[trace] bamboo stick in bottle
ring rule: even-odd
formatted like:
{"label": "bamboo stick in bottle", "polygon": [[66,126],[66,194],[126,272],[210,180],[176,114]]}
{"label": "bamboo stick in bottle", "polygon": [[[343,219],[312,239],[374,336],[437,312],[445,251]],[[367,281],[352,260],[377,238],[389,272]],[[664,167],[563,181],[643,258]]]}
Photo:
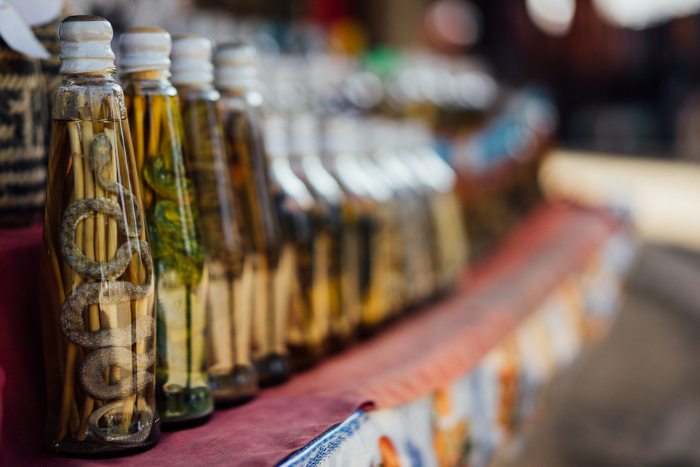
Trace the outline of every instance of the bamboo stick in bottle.
{"label": "bamboo stick in bottle", "polygon": [[221,95],[213,87],[212,45],[206,38],[195,36],[175,37],[171,80],[179,92],[185,135],[185,151],[187,164],[192,173],[210,274],[207,307],[208,326],[207,367],[210,386],[217,404],[237,404],[247,401],[257,394],[257,379],[251,360],[250,338],[253,314],[254,272],[250,253],[244,244],[239,221],[239,209],[237,205],[225,145],[223,125],[217,107]]}
{"label": "bamboo stick in bottle", "polygon": [[[59,29],[63,79],[57,90],[53,113],[51,154],[44,228],[44,249],[47,253],[41,257],[41,271],[58,271],[52,275],[43,274],[42,315],[46,351],[47,369],[57,366],[54,361],[62,362],[62,375],[46,374],[49,398],[45,444],[51,451],[65,455],[97,456],[126,454],[150,447],[158,441],[160,430],[154,400],[154,351],[155,323],[152,305],[138,321],[127,315],[120,321],[115,313],[140,300],[153,300],[153,270],[150,245],[139,237],[146,227],[138,191],[133,189],[137,180],[133,155],[116,142],[130,136],[123,131],[126,121],[122,88],[115,81],[114,56],[109,46],[112,35],[111,25],[101,17],[76,16],[65,19]],[[129,265],[115,254],[120,248],[132,253],[148,270],[141,281],[133,281],[123,275]],[[121,416],[122,409],[137,392],[145,402],[129,421]],[[134,345],[143,345],[144,353],[135,356],[132,351]],[[132,378],[133,384],[115,385],[125,378]],[[60,271],[71,271],[62,276]]]}
{"label": "bamboo stick in bottle", "polygon": [[274,298],[277,293],[284,293],[288,289],[276,290],[275,285],[282,246],[279,224],[272,202],[268,166],[265,157],[262,139],[261,118],[262,95],[254,89],[256,71],[254,62],[256,53],[254,48],[249,44],[243,42],[220,45],[214,58],[217,89],[221,92],[220,107],[223,115],[225,136],[230,167],[236,199],[240,208],[244,239],[251,248],[253,260],[256,264],[255,278],[257,295],[254,300],[253,337],[253,356],[261,385],[273,385],[286,381],[290,375],[289,359],[283,342],[278,342],[285,337],[273,331],[285,326],[274,324],[288,319],[283,306],[278,306],[286,300]]}
{"label": "bamboo stick in bottle", "polygon": [[[157,345],[159,356],[156,362],[156,400],[162,423],[174,428],[199,424],[207,420],[213,411],[214,403],[206,372],[206,311],[208,274],[191,168],[185,159],[183,144],[184,135],[177,91],[170,81],[170,53],[172,41],[169,34],[160,28],[140,27],[127,30],[120,38],[121,58],[120,78],[124,84],[128,112],[133,122],[138,122],[143,127],[131,126],[133,140],[144,145],[142,166],[140,170],[141,187],[147,202],[146,215],[149,220],[149,240],[153,246],[157,299],[157,318],[158,324]],[[136,115],[137,111],[146,111],[145,115]],[[141,147],[136,153],[141,157]]]}

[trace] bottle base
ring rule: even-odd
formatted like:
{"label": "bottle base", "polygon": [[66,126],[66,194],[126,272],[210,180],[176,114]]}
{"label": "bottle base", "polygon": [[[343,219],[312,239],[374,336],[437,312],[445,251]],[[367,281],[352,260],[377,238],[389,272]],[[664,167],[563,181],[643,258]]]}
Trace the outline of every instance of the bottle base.
{"label": "bottle base", "polygon": [[168,421],[162,421],[161,430],[164,432],[180,431],[179,430],[194,428],[203,425],[208,422],[211,418],[213,414],[213,407],[210,412],[205,415],[194,418],[190,418],[178,420]]}
{"label": "bottle base", "polygon": [[322,358],[323,352],[322,350],[316,350],[310,347],[294,346],[290,346],[289,348],[291,363],[294,371],[298,372],[307,370],[319,363]]}
{"label": "bottle base", "polygon": [[210,375],[209,380],[210,386],[216,407],[229,407],[243,404],[255,398],[258,392],[257,376],[252,366],[242,365],[235,365],[232,371],[229,373],[218,375]]}
{"label": "bottle base", "polygon": [[289,380],[291,376],[291,368],[289,359],[286,355],[276,354],[271,354],[254,363],[258,374],[258,382],[260,386],[265,387],[273,386],[281,384]]}
{"label": "bottle base", "polygon": [[184,388],[178,385],[166,384],[156,388],[156,400],[162,431],[170,431],[199,425],[204,423],[210,418],[214,408],[214,402],[209,387]]}
{"label": "bottle base", "polygon": [[72,438],[69,432],[62,441],[57,443],[53,442],[54,427],[47,426],[45,430],[44,439],[44,448],[49,454],[61,457],[69,458],[92,459],[105,459],[128,456],[141,453],[149,450],[157,444],[159,440],[161,431],[161,426],[160,421],[155,421],[152,426],[150,434],[145,442],[132,446],[121,446],[112,444],[99,440],[91,435],[83,441],[78,441]]}

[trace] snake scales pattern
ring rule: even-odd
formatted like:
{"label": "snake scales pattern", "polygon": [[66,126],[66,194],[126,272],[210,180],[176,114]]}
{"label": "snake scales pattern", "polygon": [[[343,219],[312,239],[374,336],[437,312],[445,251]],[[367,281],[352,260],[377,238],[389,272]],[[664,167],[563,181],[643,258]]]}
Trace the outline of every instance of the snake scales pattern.
{"label": "snake scales pattern", "polygon": [[[148,402],[140,417],[140,430],[135,433],[112,435],[107,434],[98,424],[101,418],[117,411],[127,403],[124,399],[143,390],[154,381],[153,375],[147,371],[155,360],[154,349],[140,356],[125,347],[155,335],[155,318],[148,316],[140,317],[126,327],[89,332],[85,330],[83,311],[86,306],[93,304],[118,303],[143,299],[153,292],[153,262],[149,245],[138,238],[143,228],[143,222],[138,204],[130,191],[117,182],[109,178],[112,162],[112,144],[106,133],[100,133],[93,140],[87,160],[98,185],[107,192],[121,197],[128,219],[124,218],[119,204],[108,198],[81,199],[74,202],[66,209],[62,221],[60,240],[60,247],[63,258],[76,273],[85,278],[100,281],[82,283],[68,296],[63,305],[60,320],[63,331],[70,341],[84,348],[93,349],[84,359],[79,371],[79,379],[85,392],[96,400],[111,401],[93,412],[87,420],[92,433],[103,440],[115,444],[137,444],[147,440],[154,417]],[[106,262],[91,261],[76,245],[76,227],[84,218],[101,214],[116,220],[119,231],[128,239],[118,249],[113,258]],[[143,284],[112,280],[122,275],[130,263],[134,254],[140,254],[146,274]],[[131,375],[114,384],[106,384],[103,375],[105,369],[113,365],[132,371]]]}

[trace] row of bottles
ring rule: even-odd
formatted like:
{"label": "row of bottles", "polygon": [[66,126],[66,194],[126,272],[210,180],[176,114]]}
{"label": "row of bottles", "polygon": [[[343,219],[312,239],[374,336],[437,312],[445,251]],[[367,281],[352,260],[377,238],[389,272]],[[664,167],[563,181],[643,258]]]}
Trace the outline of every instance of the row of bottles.
{"label": "row of bottles", "polygon": [[286,382],[293,368],[302,370],[375,330],[404,311],[450,290],[466,261],[467,245],[452,170],[431,148],[431,134],[423,124],[311,111],[302,93],[289,93],[267,87],[268,102],[257,89],[256,49],[244,41],[219,45],[215,55],[207,38],[191,35],[174,38],[160,28],[134,28],[121,35],[120,86],[115,79],[111,24],[98,16],[69,16],[59,27],[63,80],[57,90],[53,116],[42,260],[42,319],[49,404],[44,444],[54,452],[73,455],[110,455],[146,449],[157,442],[161,423],[174,428],[205,422],[217,405],[240,404],[256,396],[259,386]]}

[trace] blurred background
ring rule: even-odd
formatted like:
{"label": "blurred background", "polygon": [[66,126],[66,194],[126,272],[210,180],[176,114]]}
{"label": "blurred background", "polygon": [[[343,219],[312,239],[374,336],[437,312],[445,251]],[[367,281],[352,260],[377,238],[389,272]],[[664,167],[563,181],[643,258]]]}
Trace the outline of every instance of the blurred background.
{"label": "blurred background", "polygon": [[[362,57],[364,68],[383,78],[399,67],[403,55],[424,54],[439,62],[450,58],[484,68],[505,88],[537,84],[549,92],[561,116],[557,134],[561,147],[692,159],[700,157],[698,134],[693,130],[699,117],[698,75],[700,71],[699,2],[692,0],[449,0],[175,0],[71,0],[73,8],[108,17],[117,30],[145,24],[159,24],[174,33],[196,32],[220,41],[240,34],[251,35],[263,50],[300,53],[335,52]],[[431,69],[436,73],[422,73],[437,88],[446,84],[438,69]],[[430,88],[430,83],[419,83],[418,87]],[[425,97],[440,100],[428,91]]]}
{"label": "blurred background", "polygon": [[[628,285],[628,298],[608,339],[553,385],[551,408],[540,428],[507,460],[517,466],[577,465],[700,466],[700,296],[697,291],[700,277],[700,72],[700,0],[70,0],[69,11],[102,15],[113,23],[116,38],[130,26],[159,25],[174,34],[200,33],[219,43],[244,34],[261,50],[261,85],[280,107],[301,88],[314,110],[421,119],[429,124],[439,153],[458,172],[460,194],[475,255],[485,250],[543,197],[613,210],[629,222],[642,246]],[[13,1],[26,17],[42,25],[40,2]]]}

